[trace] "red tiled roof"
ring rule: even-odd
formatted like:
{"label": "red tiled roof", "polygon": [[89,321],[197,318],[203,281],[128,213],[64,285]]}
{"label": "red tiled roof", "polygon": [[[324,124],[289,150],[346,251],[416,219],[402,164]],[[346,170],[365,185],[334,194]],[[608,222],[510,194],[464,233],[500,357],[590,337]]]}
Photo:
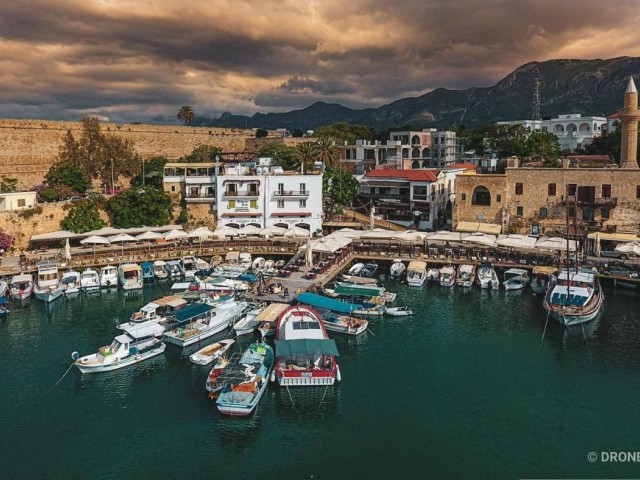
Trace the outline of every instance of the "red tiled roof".
{"label": "red tiled roof", "polygon": [[277,213],[272,213],[272,216],[277,217],[307,217],[311,216],[311,212],[279,212]]}
{"label": "red tiled roof", "polygon": [[456,169],[463,168],[467,170],[471,170],[475,171],[476,170],[476,166],[470,163],[458,163],[454,164],[449,167],[451,169]]}
{"label": "red tiled roof", "polygon": [[409,181],[435,182],[437,179],[437,170],[371,170],[366,173],[365,178],[402,178]]}

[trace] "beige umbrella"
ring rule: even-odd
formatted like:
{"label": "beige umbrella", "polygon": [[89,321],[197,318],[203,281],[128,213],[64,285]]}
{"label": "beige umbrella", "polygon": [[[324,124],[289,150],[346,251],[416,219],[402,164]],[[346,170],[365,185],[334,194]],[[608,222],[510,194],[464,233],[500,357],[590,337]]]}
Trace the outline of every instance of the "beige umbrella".
{"label": "beige umbrella", "polygon": [[107,245],[111,244],[108,238],[100,236],[94,235],[92,235],[80,241],[81,244],[92,244],[93,246],[93,252],[95,256],[95,249],[97,244]]}
{"label": "beige umbrella", "polygon": [[218,237],[219,238],[224,239],[227,237],[234,237],[239,235],[238,229],[233,228],[228,226],[223,226],[218,228],[213,232],[214,236]]}
{"label": "beige umbrella", "polygon": [[176,240],[188,237],[188,233],[183,230],[177,229],[175,229],[170,231],[164,235],[164,239],[169,241],[174,240]]}
{"label": "beige umbrella", "polygon": [[304,229],[300,227],[295,226],[293,227],[288,229],[283,235],[284,237],[289,238],[302,238],[308,237],[312,236],[310,230]]}
{"label": "beige umbrella", "polygon": [[124,249],[124,244],[127,242],[137,242],[138,240],[137,238],[125,233],[122,233],[109,237],[110,242],[113,243],[121,243],[121,252],[123,255]]}
{"label": "beige umbrella", "polygon": [[68,261],[72,260],[71,259],[71,252],[70,245],[68,237],[66,240],[65,247],[65,259]]}

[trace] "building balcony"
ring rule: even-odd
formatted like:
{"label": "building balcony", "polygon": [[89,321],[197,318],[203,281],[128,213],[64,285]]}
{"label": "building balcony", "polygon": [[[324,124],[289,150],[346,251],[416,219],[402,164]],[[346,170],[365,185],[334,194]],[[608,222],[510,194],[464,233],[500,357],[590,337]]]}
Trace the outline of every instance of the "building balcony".
{"label": "building balcony", "polygon": [[278,190],[274,191],[273,195],[278,198],[289,197],[305,197],[305,198],[309,196],[309,191],[307,190]]}
{"label": "building balcony", "polygon": [[202,194],[198,195],[185,195],[184,199],[188,203],[204,203],[215,204],[215,195],[209,194]]}
{"label": "building balcony", "polygon": [[613,208],[617,206],[617,197],[585,197],[570,195],[572,196],[562,196],[560,199],[559,204],[565,204],[565,201],[570,206],[577,204],[582,207],[582,206],[589,207],[587,206],[598,207],[606,207]]}
{"label": "building balcony", "polygon": [[259,191],[234,191],[236,192],[225,191],[223,196],[230,198],[259,198],[260,194]]}

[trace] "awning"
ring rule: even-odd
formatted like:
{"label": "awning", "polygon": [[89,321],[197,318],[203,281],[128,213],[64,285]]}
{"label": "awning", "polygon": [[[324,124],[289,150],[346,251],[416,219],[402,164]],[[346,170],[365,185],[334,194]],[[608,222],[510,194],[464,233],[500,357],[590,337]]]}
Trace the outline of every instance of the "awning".
{"label": "awning", "polygon": [[599,238],[600,240],[621,241],[627,241],[625,242],[634,241],[640,241],[640,237],[634,234],[630,233],[613,233],[593,232],[588,235],[588,239],[594,239]]}
{"label": "awning", "polygon": [[404,187],[409,188],[409,181],[389,181],[373,180],[369,180],[365,178],[362,183],[362,185],[372,187]]}
{"label": "awning", "polygon": [[191,305],[177,311],[172,315],[177,321],[182,322],[189,320],[213,309],[213,306],[202,303],[196,303]]}
{"label": "awning", "polygon": [[308,292],[304,292],[296,297],[297,302],[315,307],[333,311],[339,313],[346,313],[350,314],[353,310],[360,308],[362,304],[355,304],[344,302],[328,297]]}
{"label": "awning", "polygon": [[262,213],[258,212],[253,213],[249,212],[235,212],[233,213],[224,213],[220,216],[225,217],[253,217],[258,218],[263,216]]}
{"label": "awning", "polygon": [[497,235],[501,233],[502,228],[500,225],[491,223],[478,222],[460,221],[456,226],[456,231],[463,232],[480,232],[484,233]]}
{"label": "awning", "polygon": [[275,213],[271,213],[273,217],[307,217],[311,216],[311,212],[279,212]]}
{"label": "awning", "polygon": [[340,295],[361,296],[371,297],[380,296],[384,291],[383,287],[368,286],[354,285],[350,285],[338,284],[335,288],[335,293]]}
{"label": "awning", "polygon": [[164,327],[159,324],[154,320],[138,323],[131,323],[125,324],[121,327],[127,334],[135,339],[145,338],[163,333]]}
{"label": "awning", "polygon": [[323,355],[340,356],[335,341],[332,339],[297,339],[295,340],[276,340],[276,355],[279,357],[299,355]]}
{"label": "awning", "polygon": [[239,252],[235,251],[231,251],[226,254],[225,259],[227,261],[231,261],[238,260],[239,258]]}

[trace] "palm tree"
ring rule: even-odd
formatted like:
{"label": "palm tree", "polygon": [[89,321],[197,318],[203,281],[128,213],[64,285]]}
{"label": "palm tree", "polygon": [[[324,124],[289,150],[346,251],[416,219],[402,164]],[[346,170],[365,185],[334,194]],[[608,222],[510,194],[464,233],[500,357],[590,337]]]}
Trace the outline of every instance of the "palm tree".
{"label": "palm tree", "polygon": [[317,156],[316,158],[323,162],[326,168],[336,168],[339,162],[338,151],[335,138],[331,136],[322,136],[316,141]]}
{"label": "palm tree", "polygon": [[299,143],[295,148],[295,152],[294,154],[297,161],[297,166],[305,169],[313,166],[314,161],[318,158],[318,150],[317,145],[312,142],[307,142]]}
{"label": "palm tree", "polygon": [[182,105],[178,111],[177,116],[178,119],[184,122],[185,125],[189,125],[194,121],[195,117],[195,113],[190,105]]}

